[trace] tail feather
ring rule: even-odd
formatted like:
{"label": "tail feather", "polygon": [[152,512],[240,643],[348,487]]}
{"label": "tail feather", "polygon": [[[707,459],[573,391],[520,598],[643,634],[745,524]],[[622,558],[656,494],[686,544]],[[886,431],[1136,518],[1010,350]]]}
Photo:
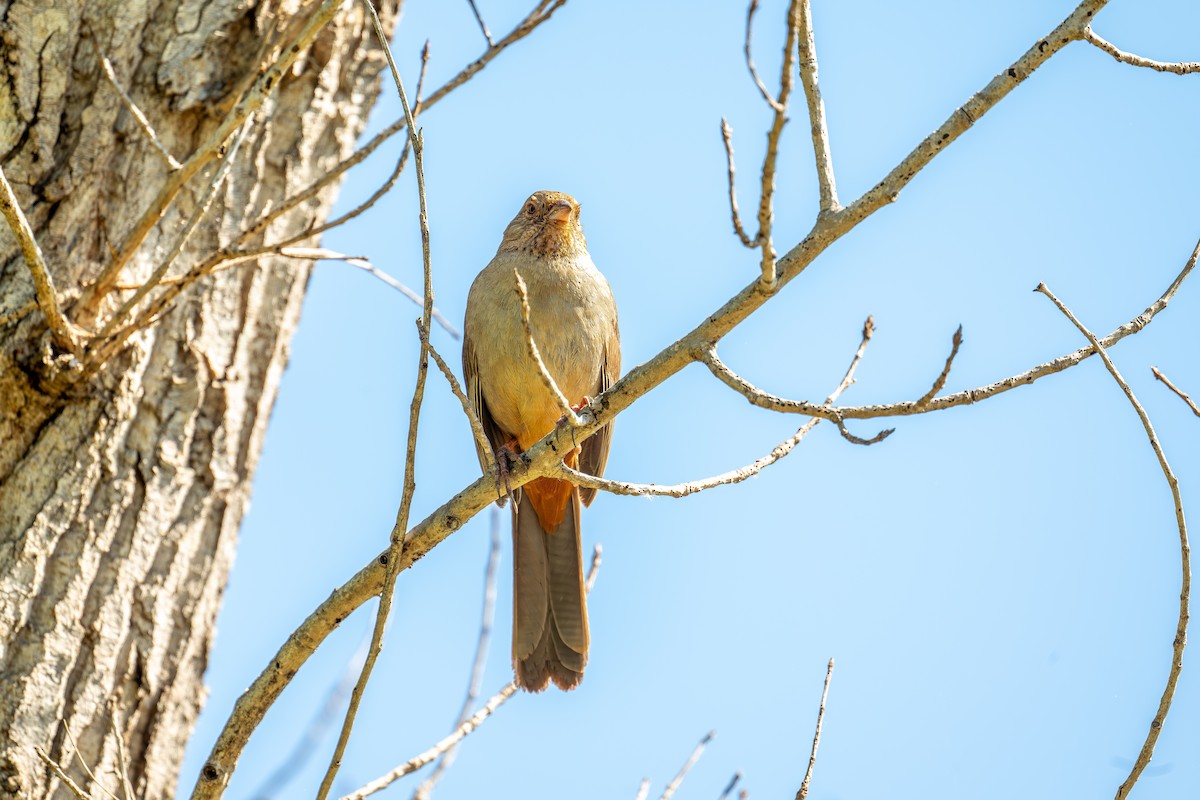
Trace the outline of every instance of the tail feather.
{"label": "tail feather", "polygon": [[514,567],[514,604],[513,659],[517,684],[528,691],[541,691],[552,681],[561,689],[570,690],[582,681],[589,640],[580,539],[580,500],[578,491],[573,489],[561,521],[552,532],[545,531],[526,492],[513,507]]}

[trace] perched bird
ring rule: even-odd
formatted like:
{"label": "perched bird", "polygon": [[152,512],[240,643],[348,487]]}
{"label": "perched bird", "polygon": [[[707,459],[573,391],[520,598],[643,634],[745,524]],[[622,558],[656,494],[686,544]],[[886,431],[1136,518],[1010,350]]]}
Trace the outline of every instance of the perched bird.
{"label": "perched bird", "polygon": [[[551,431],[564,415],[530,355],[514,269],[527,285],[530,329],[545,366],[564,396],[578,408],[609,387],[619,377],[620,353],[617,312],[609,284],[591,261],[580,222],[580,206],[570,195],[542,190],[532,194],[506,228],[495,258],[477,275],[468,295],[464,329],[463,360],[468,397],[499,460],[527,449]],[[580,537],[581,504],[590,504],[597,491],[543,476],[523,485],[513,497],[514,587],[513,658],[516,684],[529,691],[542,691],[551,680],[564,691],[579,686],[587,659],[589,638]],[[612,432],[610,423],[564,457],[567,465],[593,475],[603,475]]]}

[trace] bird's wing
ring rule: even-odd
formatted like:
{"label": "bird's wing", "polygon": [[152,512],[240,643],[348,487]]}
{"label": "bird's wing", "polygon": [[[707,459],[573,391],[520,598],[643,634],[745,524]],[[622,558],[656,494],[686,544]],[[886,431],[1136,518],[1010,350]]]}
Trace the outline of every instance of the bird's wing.
{"label": "bird's wing", "polygon": [[[613,423],[610,422],[583,443],[580,459],[580,471],[599,477],[603,475],[609,452],[612,435]],[[612,329],[605,344],[604,353],[600,372],[598,394],[606,391],[620,377],[620,364],[621,358],[619,332],[614,314]],[[580,487],[580,498],[585,505],[590,505],[596,494],[597,489]]]}
{"label": "bird's wing", "polygon": [[[470,404],[480,421],[493,450],[493,455],[509,439],[496,423],[483,397],[482,384],[479,377],[478,360],[472,337],[464,331],[463,346],[463,364],[466,395]],[[487,461],[477,444],[476,448],[479,456],[481,467],[486,469]]]}

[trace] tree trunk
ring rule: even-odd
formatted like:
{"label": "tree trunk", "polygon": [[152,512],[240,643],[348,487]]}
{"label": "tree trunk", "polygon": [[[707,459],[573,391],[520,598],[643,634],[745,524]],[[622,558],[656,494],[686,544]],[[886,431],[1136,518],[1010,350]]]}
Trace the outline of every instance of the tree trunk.
{"label": "tree trunk", "polygon": [[[118,794],[118,736],[126,749],[129,776],[138,797],[171,797],[187,739],[204,697],[202,675],[253,472],[308,280],[308,263],[273,257],[212,274],[182,294],[169,312],[140,332],[94,377],[62,394],[47,377],[72,359],[54,348],[41,312],[13,315],[35,296],[30,271],[7,225],[0,224],[0,799],[72,796],[34,752],[39,746],[95,797],[105,794],[79,766],[82,758],[100,783]],[[0,68],[0,164],[28,216],[69,316],[95,328],[127,293],[107,300],[97,316],[82,318],[72,303],[95,280],[163,186],[171,170],[104,75],[100,59],[109,57],[118,81],[150,120],[165,147],[182,162],[212,133],[271,55],[264,42],[277,42],[317,7],[313,0],[96,0],[86,3],[0,0],[3,63]],[[348,3],[287,72],[253,120],[225,182],[169,274],[179,274],[350,153],[378,90],[383,58],[359,3]],[[219,158],[187,184],[120,274],[120,285],[142,282],[163,259],[221,164]],[[334,197],[328,188],[267,228],[261,238],[273,242],[324,218]],[[383,9],[388,26],[395,17],[397,1]]]}

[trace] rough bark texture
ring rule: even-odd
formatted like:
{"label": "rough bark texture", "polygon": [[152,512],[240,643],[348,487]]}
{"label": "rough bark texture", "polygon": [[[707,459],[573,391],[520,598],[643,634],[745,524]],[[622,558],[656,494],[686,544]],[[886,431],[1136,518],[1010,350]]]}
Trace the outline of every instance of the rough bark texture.
{"label": "rough bark texture", "polygon": [[[70,797],[33,752],[40,745],[92,794],[104,795],[81,770],[66,728],[99,781],[116,791],[116,735],[124,740],[136,795],[152,798],[172,796],[185,743],[203,699],[202,675],[253,472],[309,274],[303,262],[268,259],[209,276],[184,294],[171,312],[139,335],[93,380],[63,397],[47,396],[44,377],[57,354],[37,311],[0,325],[0,798]],[[109,57],[122,84],[152,122],[166,147],[182,161],[215,126],[260,64],[262,42],[314,7],[312,0],[95,0],[89,3],[0,0],[0,162],[32,224],[60,293],[74,298],[96,276],[163,183],[168,170],[102,73],[100,58]],[[196,230],[173,273],[178,273],[350,152],[378,90],[382,58],[358,3],[350,3],[302,56],[258,115],[205,222]],[[148,275],[178,233],[218,165],[216,161],[188,185],[120,277],[126,285]],[[0,318],[33,298],[31,276],[7,226],[0,223]],[[333,198],[329,191],[269,227],[265,240],[276,240],[325,215]],[[397,2],[384,7],[385,20],[394,20]]]}

